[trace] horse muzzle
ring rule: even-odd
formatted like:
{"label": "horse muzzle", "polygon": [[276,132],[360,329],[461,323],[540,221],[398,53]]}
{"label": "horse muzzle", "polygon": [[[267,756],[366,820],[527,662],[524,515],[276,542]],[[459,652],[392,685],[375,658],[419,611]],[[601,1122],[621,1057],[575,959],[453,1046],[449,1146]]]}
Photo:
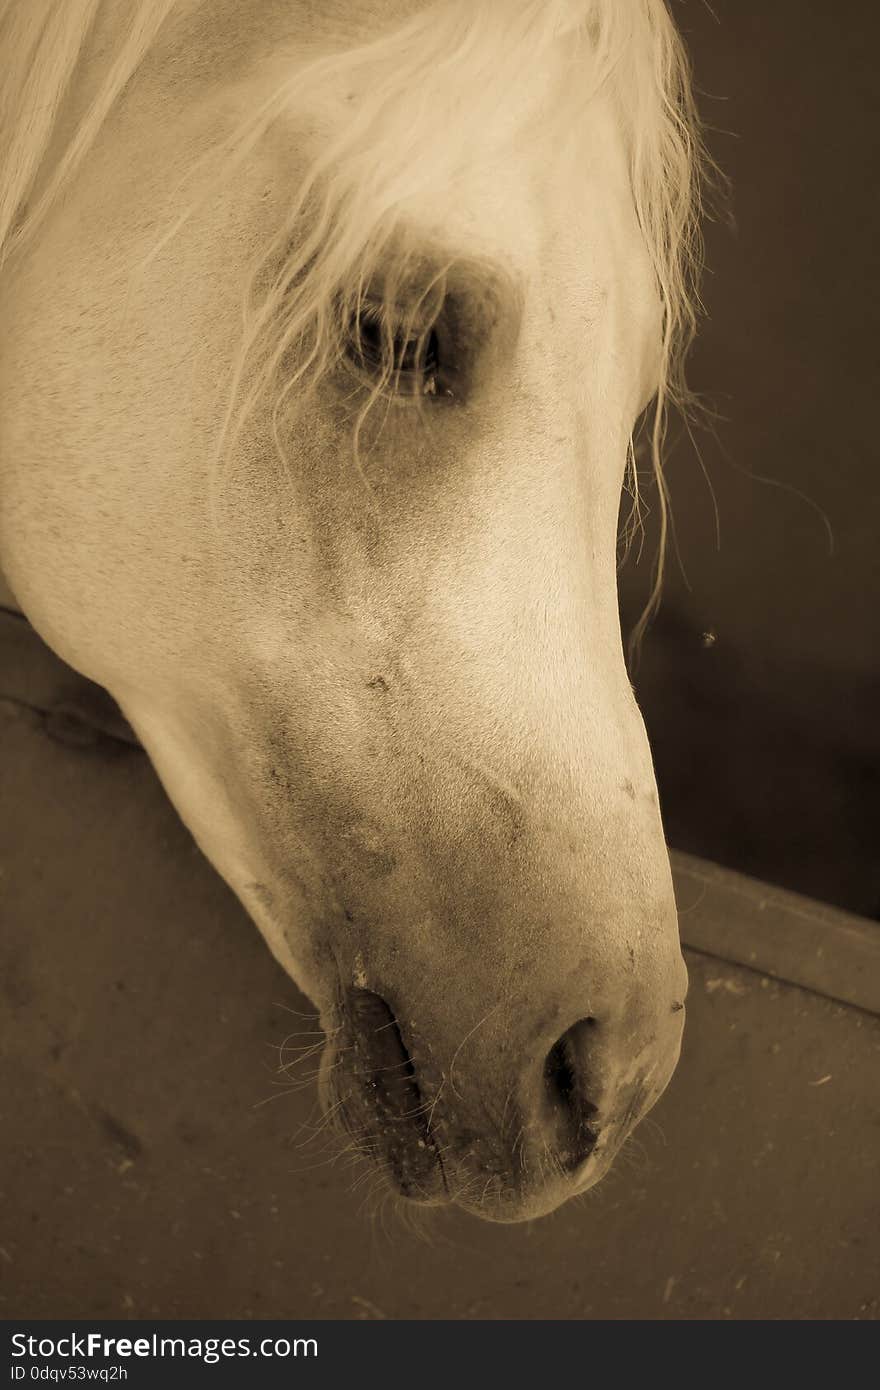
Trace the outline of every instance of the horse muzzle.
{"label": "horse muzzle", "polygon": [[357,1149],[382,1170],[392,1190],[411,1201],[425,1205],[456,1204],[487,1220],[512,1222],[544,1215],[601,1179],[629,1134],[661,1095],[678,1060],[684,1017],[682,998],[667,1001],[660,1028],[654,1013],[647,1029],[634,1026],[631,1016],[618,1025],[591,1015],[574,1020],[549,1047],[527,1048],[515,1044],[474,1052],[466,1068],[458,1066],[454,1048],[445,1066],[437,1067],[434,1050],[404,1027],[387,1000],[366,988],[350,987],[341,1001],[340,1022],[325,1054],[321,1084],[323,1105]]}

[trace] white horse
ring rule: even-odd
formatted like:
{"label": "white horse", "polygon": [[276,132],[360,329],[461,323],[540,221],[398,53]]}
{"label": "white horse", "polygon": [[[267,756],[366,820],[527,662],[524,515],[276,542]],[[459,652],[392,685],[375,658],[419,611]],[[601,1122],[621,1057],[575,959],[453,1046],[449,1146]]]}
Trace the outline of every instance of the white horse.
{"label": "white horse", "polygon": [[595,1183],[666,1085],[679,1057],[686,978],[649,749],[622,658],[616,587],[617,516],[636,421],[651,402],[654,462],[693,321],[699,147],[684,54],[662,0],[69,0],[0,0],[0,314],[0,559],[20,608],[59,656],[116,696],[196,841],[243,902],[278,959],[318,1005],[327,1037],[320,1086],[324,1106],[402,1195],[423,1203],[453,1202],[491,1220],[533,1218]]}

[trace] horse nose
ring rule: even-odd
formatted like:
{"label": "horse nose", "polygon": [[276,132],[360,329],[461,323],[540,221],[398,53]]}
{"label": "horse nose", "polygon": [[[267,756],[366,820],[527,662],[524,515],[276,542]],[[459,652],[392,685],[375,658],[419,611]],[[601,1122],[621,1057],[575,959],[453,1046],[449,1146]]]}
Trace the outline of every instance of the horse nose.
{"label": "horse nose", "polygon": [[394,1123],[410,1118],[417,1121],[420,1097],[413,1064],[403,1040],[397,1019],[386,1001],[379,995],[366,989],[351,988],[346,999],[351,1051],[349,1066],[362,1086],[366,1088],[378,1119],[387,1123]]}
{"label": "horse nose", "polygon": [[659,1017],[585,1015],[569,1025],[550,1047],[499,1036],[476,1051],[465,1068],[458,1060],[460,1043],[445,1066],[434,1060],[441,1049],[429,1046],[419,1030],[420,1075],[404,1039],[414,1028],[404,1029],[384,997],[361,987],[348,987],[342,995],[342,1022],[327,1057],[329,1104],[360,1151],[380,1165],[400,1193],[418,1202],[456,1201],[467,1207],[478,1178],[488,1196],[480,1199],[481,1214],[497,1219],[520,1219],[551,1209],[573,1192],[583,1190],[602,1176],[624,1139],[663,1090],[677,1059],[684,1005],[674,1003],[665,1029]]}
{"label": "horse nose", "polygon": [[384,1163],[402,1194],[418,1200],[431,1200],[443,1187],[442,1172],[429,1127],[430,1114],[423,1100],[413,1065],[396,1016],[383,997],[370,990],[354,987],[346,991],[343,1010],[347,1040],[337,1059],[343,1074],[335,1083],[341,1117],[348,1132],[362,1152]]}
{"label": "horse nose", "polygon": [[684,1004],[679,999],[660,1011],[649,1009],[624,1018],[583,1016],[562,1033],[546,1055],[536,1101],[534,1085],[531,1091],[534,1136],[560,1174],[577,1174],[579,1182],[593,1170],[600,1172],[633,1129],[661,1096],[678,1061],[684,1020]]}
{"label": "horse nose", "polygon": [[566,1030],[548,1052],[543,1066],[543,1125],[545,1141],[559,1166],[567,1172],[580,1167],[594,1149],[597,1141],[598,1094],[590,1063],[596,1029],[596,1019],[586,1016]]}

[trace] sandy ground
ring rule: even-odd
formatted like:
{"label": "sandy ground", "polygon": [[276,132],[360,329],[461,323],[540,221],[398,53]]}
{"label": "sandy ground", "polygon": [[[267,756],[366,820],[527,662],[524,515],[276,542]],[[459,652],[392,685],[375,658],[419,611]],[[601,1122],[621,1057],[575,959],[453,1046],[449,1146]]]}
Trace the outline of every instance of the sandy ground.
{"label": "sandy ground", "polygon": [[77,680],[7,621],[0,658],[0,946],[0,1317],[629,1318],[875,1318],[880,1310],[878,1095],[880,1091],[880,1026],[876,1017],[689,951],[691,984],[683,1061],[665,1096],[600,1189],[543,1221],[516,1227],[486,1226],[460,1214],[440,1214],[413,1234],[313,1128],[315,1097],[306,1062],[302,1090],[278,1083],[279,1047],[289,1035],[311,1027],[308,1004],[273,962],[258,934],[182,828],[142,753],[112,738],[81,738],[72,723],[44,713],[78,690]]}

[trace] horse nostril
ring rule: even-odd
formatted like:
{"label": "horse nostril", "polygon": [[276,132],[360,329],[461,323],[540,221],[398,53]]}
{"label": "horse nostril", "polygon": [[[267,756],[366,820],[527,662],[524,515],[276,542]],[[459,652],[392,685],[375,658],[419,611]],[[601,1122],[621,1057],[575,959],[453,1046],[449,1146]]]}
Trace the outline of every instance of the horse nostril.
{"label": "horse nostril", "polygon": [[416,1078],[414,1065],[404,1042],[396,1016],[382,997],[368,990],[352,987],[344,992],[350,1047],[344,1051],[345,1061],[344,1072],[350,1084],[342,1099],[342,1118],[359,1147],[373,1157],[382,1156],[402,1193],[420,1200],[432,1195],[444,1179],[429,1125],[429,1119]]}
{"label": "horse nostril", "polygon": [[371,991],[359,988],[350,988],[346,999],[351,1026],[353,1047],[364,1067],[376,1076],[391,1072],[390,1081],[404,1081],[414,1086],[414,1067],[403,1041],[396,1017],[384,999]]}
{"label": "horse nostril", "polygon": [[597,1137],[590,1123],[598,1108],[587,1096],[588,1074],[586,1068],[591,1042],[591,1036],[596,1026],[595,1018],[587,1017],[577,1022],[562,1035],[548,1053],[544,1066],[545,1090],[551,1105],[555,1156],[566,1168],[575,1168],[585,1160],[595,1145]]}
{"label": "horse nostril", "polygon": [[346,991],[346,998],[349,1014],[356,1029],[371,1032],[390,1025],[396,1026],[396,1018],[389,1006],[381,996],[365,988],[351,987]]}

